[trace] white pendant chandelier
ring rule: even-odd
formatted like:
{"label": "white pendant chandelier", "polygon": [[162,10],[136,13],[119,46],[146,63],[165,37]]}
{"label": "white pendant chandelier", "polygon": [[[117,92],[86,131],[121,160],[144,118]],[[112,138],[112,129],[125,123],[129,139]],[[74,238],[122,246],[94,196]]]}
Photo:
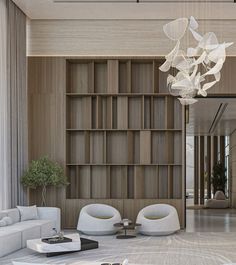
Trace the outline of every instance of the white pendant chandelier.
{"label": "white pendant chandelier", "polygon": [[[182,18],[177,19],[163,26],[164,34],[171,40],[175,41],[176,45],[170,53],[165,56],[166,61],[161,65],[159,69],[164,72],[168,72],[170,69],[174,69],[178,73],[174,76],[169,74],[167,80],[167,85],[171,94],[179,97],[181,104],[186,105],[192,104],[198,101],[194,97],[198,95],[206,97],[208,92],[205,92],[219,81],[221,76],[220,73],[226,58],[226,49],[234,43],[219,43],[214,32],[209,32],[203,35],[203,36],[197,32],[198,24],[194,17],[190,17],[190,19]],[[188,51],[181,50],[181,40],[188,29],[190,31],[193,37],[197,42],[196,47],[191,47],[186,50]]]}

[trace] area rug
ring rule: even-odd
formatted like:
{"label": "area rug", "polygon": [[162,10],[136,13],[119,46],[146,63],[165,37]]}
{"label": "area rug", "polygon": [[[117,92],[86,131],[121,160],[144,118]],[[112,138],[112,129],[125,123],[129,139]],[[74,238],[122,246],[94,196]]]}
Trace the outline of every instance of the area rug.
{"label": "area rug", "polygon": [[236,233],[192,233],[180,232],[174,235],[159,237],[152,237],[138,236],[136,239],[120,240],[113,236],[87,237],[99,241],[99,249],[92,250],[48,258],[44,256],[33,252],[27,249],[23,249],[3,258],[0,259],[0,265],[7,265],[11,264],[11,261],[22,261],[35,263],[80,265],[99,264],[106,262],[122,262],[126,257],[133,264],[179,265],[219,265],[236,263]]}

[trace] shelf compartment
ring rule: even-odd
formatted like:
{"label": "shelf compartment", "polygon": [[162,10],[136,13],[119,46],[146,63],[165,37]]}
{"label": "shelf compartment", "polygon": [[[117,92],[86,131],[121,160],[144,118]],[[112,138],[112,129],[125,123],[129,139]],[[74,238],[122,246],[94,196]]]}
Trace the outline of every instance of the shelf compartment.
{"label": "shelf compartment", "polygon": [[182,193],[182,170],[183,170],[182,166],[173,166],[169,167],[173,170],[173,199],[181,199]]}
{"label": "shelf compartment", "polygon": [[104,132],[90,132],[90,164],[105,164],[106,162],[106,147],[105,149],[106,143],[106,137]]}
{"label": "shelf compartment", "polygon": [[165,114],[166,112],[165,119],[166,117],[165,125],[166,123],[165,128],[169,129],[173,129],[174,127],[175,114],[174,111],[174,98],[171,96],[169,96],[165,98]]}
{"label": "shelf compartment", "polygon": [[144,198],[149,199],[157,199],[158,197],[158,188],[159,190],[158,183],[158,167],[156,166],[144,166],[144,177],[145,175],[144,184]]}
{"label": "shelf compartment", "polygon": [[91,112],[92,107],[92,103],[91,97],[87,96],[86,97],[80,98],[72,98],[68,99],[67,104],[67,128],[89,129],[93,128],[92,127],[92,110]]}
{"label": "shelf compartment", "polygon": [[68,71],[67,80],[67,92],[72,93],[82,93],[80,94],[87,93],[93,93],[94,91],[94,82],[93,84],[94,78],[94,62],[74,63],[69,62],[67,67]]}
{"label": "shelf compartment", "polygon": [[144,96],[144,107],[143,111],[144,123],[144,129],[151,129],[153,122],[153,115],[152,110],[153,102],[153,98],[149,96]]}
{"label": "shelf compartment", "polygon": [[179,101],[179,100],[175,98],[174,101],[174,129],[182,129],[182,119],[183,107]]}
{"label": "shelf compartment", "polygon": [[131,93],[131,61],[120,61],[119,64],[119,93]]}
{"label": "shelf compartment", "polygon": [[124,199],[128,198],[128,188],[127,171],[127,167],[125,166],[111,166],[110,169],[110,174],[111,192],[111,198],[114,199]]}
{"label": "shelf compartment", "polygon": [[150,62],[132,62],[131,78],[132,92],[135,93],[151,93],[155,92],[153,90],[153,63],[152,61]]}
{"label": "shelf compartment", "polygon": [[173,164],[182,164],[182,132],[169,132],[169,133],[174,135],[174,146],[171,147],[174,148],[174,153]]}
{"label": "shelf compartment", "polygon": [[127,178],[128,184],[127,182],[128,187],[127,185],[127,190],[128,194],[127,195],[128,199],[133,199],[134,197],[134,167],[132,166],[128,166],[127,169],[127,176],[128,180]]}
{"label": "shelf compartment", "polygon": [[117,127],[115,128],[120,129],[128,129],[128,98],[126,97],[117,97]]}
{"label": "shelf compartment", "polygon": [[167,164],[169,163],[167,153],[168,155],[168,149],[167,151],[168,145],[166,134],[165,132],[157,132],[153,131],[151,134],[151,141],[152,151],[151,149],[152,157],[152,164]]}
{"label": "shelf compartment", "polygon": [[91,169],[91,198],[94,199],[103,199],[110,198],[110,167],[104,166],[92,166]]}
{"label": "shelf compartment", "polygon": [[[169,93],[169,90],[167,84],[167,79],[169,72],[161,72],[159,69],[158,73],[159,89],[159,93]],[[160,62],[159,67],[161,64]]]}
{"label": "shelf compartment", "polygon": [[127,134],[127,151],[128,157],[127,157],[129,165],[130,164],[140,164],[140,132],[138,131],[128,131]]}
{"label": "shelf compartment", "polygon": [[90,166],[80,166],[78,167],[79,181],[79,188],[78,186],[79,192],[79,198],[84,199],[89,199],[91,196],[91,173]]}
{"label": "shelf compartment", "polygon": [[134,199],[144,198],[144,184],[145,180],[144,175],[144,170],[142,166],[135,166],[134,169]]}
{"label": "shelf compartment", "polygon": [[67,163],[70,164],[85,164],[90,162],[89,156],[90,157],[89,137],[89,133],[87,132],[71,132],[67,134]]}
{"label": "shelf compartment", "polygon": [[[149,131],[140,131],[140,145],[139,155],[140,153],[139,163],[144,164],[151,164],[151,132]],[[137,150],[135,153],[137,152],[138,154]],[[138,145],[137,143],[136,145]],[[136,162],[135,160],[134,162]]]}
{"label": "shelf compartment", "polygon": [[163,97],[155,97],[155,95],[152,99],[152,111],[153,117],[151,121],[152,121],[152,125],[151,128],[156,129],[166,129],[166,121],[165,123],[166,115],[166,105],[165,98]]}
{"label": "shelf compartment", "polygon": [[72,166],[74,167],[67,168],[67,178],[69,182],[69,185],[67,187],[67,197],[74,199],[79,198],[79,182],[78,167],[76,166]]}
{"label": "shelf compartment", "polygon": [[107,93],[108,82],[107,67],[107,63],[105,62],[95,62],[94,65],[94,92],[97,93]]}
{"label": "shelf compartment", "polygon": [[142,97],[129,97],[128,100],[128,128],[131,129],[142,129],[143,127],[143,104]]}
{"label": "shelf compartment", "polygon": [[108,60],[107,64],[108,72],[108,86],[107,93],[118,94],[119,92],[119,61],[117,60]]}
{"label": "shelf compartment", "polygon": [[97,126],[95,127],[102,129],[102,128],[107,129],[112,129],[112,97],[102,97],[98,96],[97,99],[97,106],[96,111],[97,109],[97,116],[96,114],[97,120]]}
{"label": "shelf compartment", "polygon": [[105,161],[109,164],[114,164],[112,163],[119,164],[127,164],[127,133],[125,132],[119,131],[121,132],[114,131],[116,132],[107,132],[106,147],[107,161]]}
{"label": "shelf compartment", "polygon": [[168,197],[168,166],[159,166],[158,169],[158,179],[159,195],[159,199],[167,199]]}
{"label": "shelf compartment", "polygon": [[90,166],[86,166],[78,167],[80,166],[75,166],[73,167],[67,168],[67,176],[70,183],[67,189],[67,193],[70,198],[77,199],[89,199],[91,195],[90,192]]}

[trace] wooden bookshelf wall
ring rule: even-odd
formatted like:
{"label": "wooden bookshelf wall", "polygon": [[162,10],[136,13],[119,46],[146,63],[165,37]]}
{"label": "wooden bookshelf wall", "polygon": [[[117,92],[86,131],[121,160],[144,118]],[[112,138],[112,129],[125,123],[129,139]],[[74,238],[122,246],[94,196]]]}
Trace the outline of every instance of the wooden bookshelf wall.
{"label": "wooden bookshelf wall", "polygon": [[[91,203],[105,203],[113,206],[118,209],[123,217],[135,221],[139,210],[148,205],[156,203],[167,203],[175,206],[179,214],[181,224],[184,228],[185,219],[184,176],[185,172],[184,141],[185,141],[183,111],[177,99],[170,96],[165,84],[167,75],[159,72],[158,67],[162,63],[158,60],[146,59],[142,60],[129,58],[125,59],[87,60],[59,57],[28,57],[28,82],[29,144],[29,161],[37,159],[42,156],[47,155],[53,160],[64,166],[66,173],[71,184],[65,189],[50,188],[47,197],[47,205],[60,207],[62,211],[62,228],[76,228],[79,213],[82,207]],[[29,199],[30,204],[41,205],[41,191],[32,190]]]}
{"label": "wooden bookshelf wall", "polygon": [[144,200],[151,199],[183,199],[183,176],[184,172],[183,163],[183,110],[178,100],[170,95],[166,86],[166,74],[160,73],[158,68],[161,62],[157,60],[77,60],[67,60],[66,119],[66,169],[70,184],[67,190],[67,199],[92,200],[96,199],[115,200],[138,199]]}

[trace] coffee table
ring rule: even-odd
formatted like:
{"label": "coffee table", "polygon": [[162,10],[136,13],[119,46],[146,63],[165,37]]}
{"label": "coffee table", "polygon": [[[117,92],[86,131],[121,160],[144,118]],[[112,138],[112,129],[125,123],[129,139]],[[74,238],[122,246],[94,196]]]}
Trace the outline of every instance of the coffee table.
{"label": "coffee table", "polygon": [[98,248],[98,243],[99,242],[84,238],[80,238],[80,234],[70,234],[65,236],[68,238],[72,238],[72,242],[64,243],[49,244],[41,241],[43,240],[37,239],[27,240],[27,248],[28,248],[39,253],[46,254],[47,257],[50,257],[64,254],[76,252],[81,251]]}
{"label": "coffee table", "polygon": [[129,225],[125,225],[123,224],[125,223],[122,222],[114,224],[115,227],[119,227],[123,229],[124,231],[124,235],[117,235],[117,237],[115,238],[120,239],[129,239],[134,238],[137,236],[135,235],[129,235],[127,234],[127,230],[131,229],[135,229],[136,226],[140,226],[142,225],[137,223],[133,224],[132,222],[129,222]]}

